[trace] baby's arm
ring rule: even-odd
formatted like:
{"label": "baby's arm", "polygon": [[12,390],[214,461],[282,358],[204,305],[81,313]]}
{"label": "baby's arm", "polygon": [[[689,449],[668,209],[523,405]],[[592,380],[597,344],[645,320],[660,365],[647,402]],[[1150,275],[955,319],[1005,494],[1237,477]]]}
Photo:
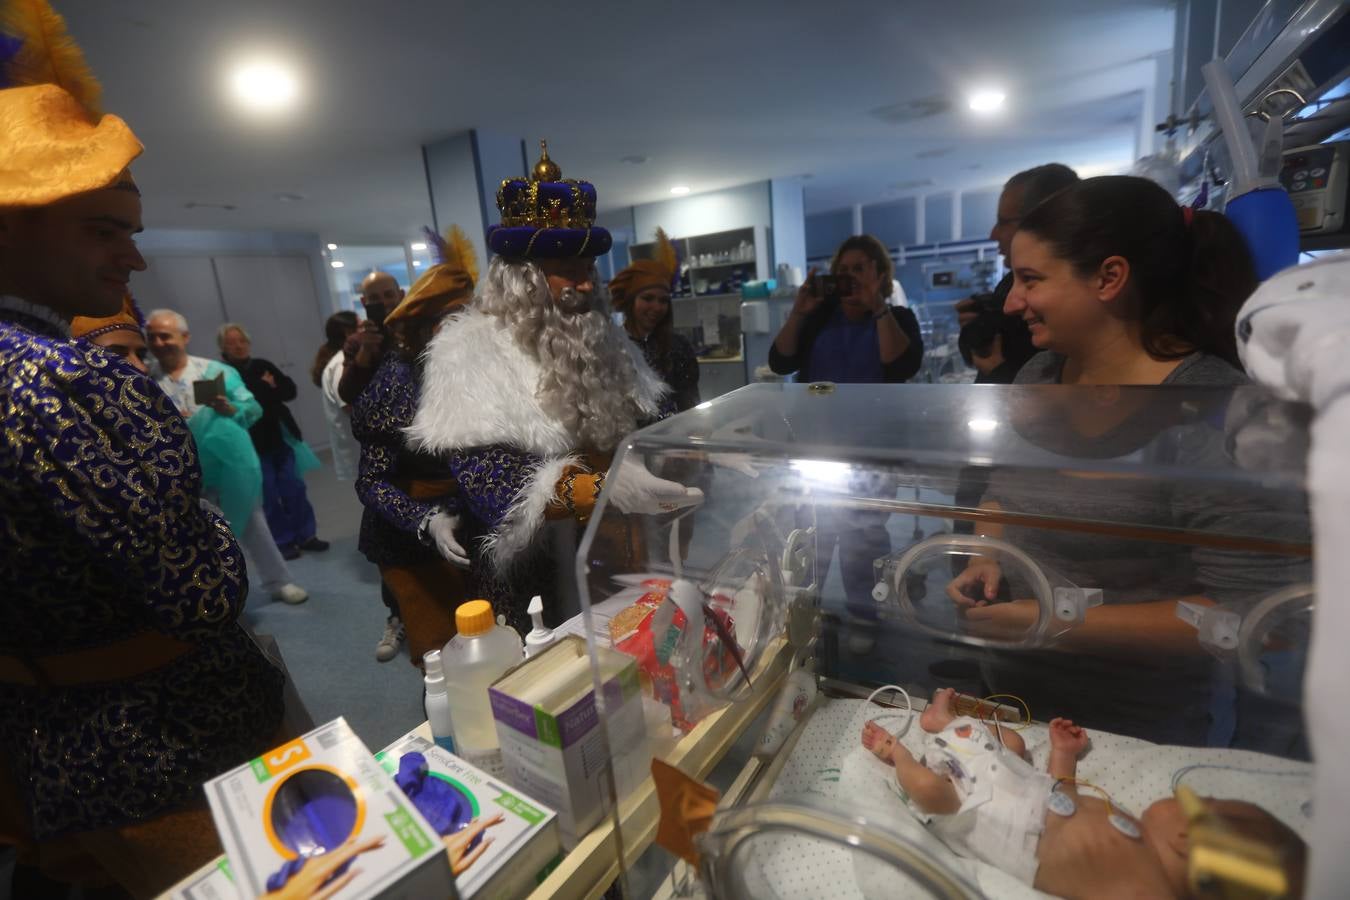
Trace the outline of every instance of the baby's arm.
{"label": "baby's arm", "polygon": [[1076,777],[1076,761],[1087,748],[1089,743],[1087,733],[1080,727],[1074,725],[1071,720],[1057,718],[1050,721],[1049,732],[1052,747],[1048,763],[1048,773],[1056,779],[1072,779]]}
{"label": "baby's arm", "polygon": [[960,800],[955,788],[948,779],[933,772],[917,762],[906,748],[891,734],[874,722],[868,722],[863,729],[863,745],[880,759],[893,764],[900,785],[922,810],[931,814],[953,814],[960,810]]}
{"label": "baby's arm", "polygon": [[932,814],[946,815],[958,812],[961,806],[960,798],[955,788],[948,779],[935,773],[916,761],[905,746],[896,741],[893,759],[896,772],[901,786],[922,810]]}

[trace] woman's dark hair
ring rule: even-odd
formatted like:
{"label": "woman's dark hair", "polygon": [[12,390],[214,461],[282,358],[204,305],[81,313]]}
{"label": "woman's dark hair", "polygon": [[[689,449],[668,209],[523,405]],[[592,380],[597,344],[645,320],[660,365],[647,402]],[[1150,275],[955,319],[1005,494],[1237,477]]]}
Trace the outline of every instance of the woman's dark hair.
{"label": "woman's dark hair", "polygon": [[873,261],[881,278],[880,292],[882,297],[889,298],[893,292],[894,267],[890,256],[882,242],[871,235],[863,234],[849,237],[838,247],[831,260],[830,267],[831,274],[837,274],[841,258],[847,252],[854,250],[861,251]]}
{"label": "woman's dark hair", "polygon": [[1018,228],[1046,242],[1056,256],[1069,262],[1080,276],[1094,275],[1107,257],[1122,256],[1129,262],[1128,302],[1131,317],[1141,322],[1144,349],[1158,359],[1176,359],[1197,350],[1213,354],[1240,368],[1233,329],[1238,309],[1258,285],[1253,263],[1241,233],[1221,214],[1198,210],[1188,215],[1162,187],[1147,179],[1129,176],[1106,176],[1087,179],[1058,192],[1027,214]]}
{"label": "woman's dark hair", "polygon": [[325,342],[318,351],[311,369],[311,377],[315,386],[321,386],[322,373],[335,354],[340,352],[348,336],[354,332],[358,324],[358,317],[354,311],[341,311],[330,316],[325,323]]}

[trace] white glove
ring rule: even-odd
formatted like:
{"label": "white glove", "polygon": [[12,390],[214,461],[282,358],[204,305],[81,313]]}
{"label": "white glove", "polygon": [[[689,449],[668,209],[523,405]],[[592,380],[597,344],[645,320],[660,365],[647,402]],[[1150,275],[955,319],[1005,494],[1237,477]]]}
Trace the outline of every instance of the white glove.
{"label": "white glove", "polygon": [[756,479],[760,473],[752,464],[753,457],[747,453],[708,453],[708,461],[718,467],[735,471]]}
{"label": "white glove", "polygon": [[659,514],[699,505],[704,499],[702,491],[697,488],[688,488],[675,482],[656,477],[631,456],[626,456],[605,483],[604,492],[621,512],[631,514]]}
{"label": "white glove", "polygon": [[465,568],[469,567],[469,560],[466,552],[454,534],[459,524],[459,517],[444,511],[439,511],[430,516],[423,527],[426,535],[435,546],[442,557],[453,564]]}

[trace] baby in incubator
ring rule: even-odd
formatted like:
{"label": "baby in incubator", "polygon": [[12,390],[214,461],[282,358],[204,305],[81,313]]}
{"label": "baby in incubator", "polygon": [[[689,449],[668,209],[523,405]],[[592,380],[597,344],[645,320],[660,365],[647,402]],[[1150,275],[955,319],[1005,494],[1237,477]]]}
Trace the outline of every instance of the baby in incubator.
{"label": "baby in incubator", "polygon": [[[1061,897],[1189,897],[1187,820],[1174,799],[1155,801],[1138,820],[1107,801],[1081,793],[1074,783],[1078,758],[1088,746],[1087,732],[1065,719],[1051,720],[1048,772],[1039,772],[1028,762],[1022,737],[1007,727],[956,714],[953,689],[941,689],[918,719],[925,736],[923,755],[918,759],[897,739],[874,721],[864,725],[862,744],[878,758],[894,766],[900,785],[916,807],[935,817],[931,827],[953,850],[997,867],[1041,891]],[[1301,887],[1304,844],[1293,831],[1258,806],[1240,801],[1211,799],[1204,801],[1237,832],[1282,849],[1290,884]]]}

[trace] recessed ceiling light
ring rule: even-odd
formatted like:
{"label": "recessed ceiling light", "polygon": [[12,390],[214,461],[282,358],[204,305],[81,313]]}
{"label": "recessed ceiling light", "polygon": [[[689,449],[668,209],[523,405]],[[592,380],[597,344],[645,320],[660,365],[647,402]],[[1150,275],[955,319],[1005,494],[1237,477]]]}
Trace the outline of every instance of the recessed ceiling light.
{"label": "recessed ceiling light", "polygon": [[235,99],[246,108],[263,113],[275,113],[289,108],[299,96],[299,83],[292,70],[278,62],[267,60],[255,60],[239,65],[230,75],[230,85]]}
{"label": "recessed ceiling light", "polygon": [[1006,94],[1002,91],[994,89],[984,89],[972,93],[968,99],[969,108],[973,111],[980,113],[992,113],[1002,108],[1006,100]]}
{"label": "recessed ceiling light", "polygon": [[419,267],[419,268],[424,265],[423,261],[419,260],[415,260],[413,263],[414,267]]}
{"label": "recessed ceiling light", "polygon": [[340,260],[333,260],[330,264],[332,268],[336,269],[340,269],[345,267],[345,263]]}
{"label": "recessed ceiling light", "polygon": [[973,431],[980,433],[986,433],[991,432],[997,429],[998,423],[996,420],[984,418],[976,418],[968,421],[968,427]]}
{"label": "recessed ceiling light", "polygon": [[328,243],[326,248],[330,251],[334,251],[338,249],[338,245],[334,243]]}
{"label": "recessed ceiling light", "polygon": [[415,242],[410,245],[411,250],[416,251],[425,251],[427,248],[427,244],[424,242]]}
{"label": "recessed ceiling light", "polygon": [[670,192],[672,195],[681,196],[689,194],[691,190],[688,186],[679,185],[671,187]]}

